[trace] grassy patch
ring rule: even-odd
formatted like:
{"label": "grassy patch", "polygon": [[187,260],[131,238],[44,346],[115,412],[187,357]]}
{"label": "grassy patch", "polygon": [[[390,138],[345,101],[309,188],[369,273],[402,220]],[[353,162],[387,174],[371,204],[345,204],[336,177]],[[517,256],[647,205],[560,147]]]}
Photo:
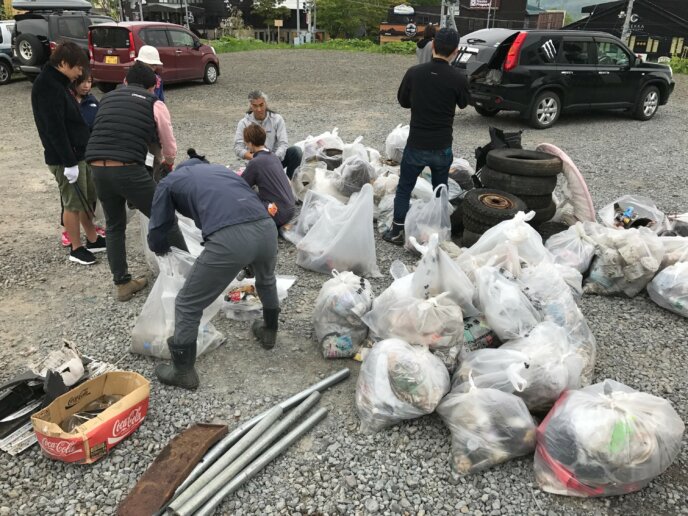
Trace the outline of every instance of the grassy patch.
{"label": "grassy patch", "polygon": [[683,59],[675,57],[671,59],[670,65],[674,73],[688,74],[688,59]]}
{"label": "grassy patch", "polygon": [[224,37],[218,40],[212,40],[208,42],[214,47],[217,53],[222,53],[246,51],[276,49],[305,50],[311,49],[377,53],[411,55],[415,53],[416,44],[412,41],[387,43],[381,46],[369,40],[349,39],[335,39],[322,43],[308,43],[297,47],[284,43],[267,43],[252,38],[246,39],[240,39],[229,37]]}

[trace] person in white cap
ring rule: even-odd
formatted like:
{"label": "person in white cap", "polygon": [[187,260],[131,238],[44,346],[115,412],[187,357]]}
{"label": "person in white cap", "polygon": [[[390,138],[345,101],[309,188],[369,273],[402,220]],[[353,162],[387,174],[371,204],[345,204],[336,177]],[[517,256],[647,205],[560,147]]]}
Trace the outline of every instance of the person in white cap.
{"label": "person in white cap", "polygon": [[158,72],[157,67],[163,66],[163,63],[161,62],[158,50],[154,47],[149,45],[145,45],[140,48],[138,55],[135,59],[135,61],[146,65],[156,73],[156,85],[154,93],[160,101],[165,102],[162,79]]}

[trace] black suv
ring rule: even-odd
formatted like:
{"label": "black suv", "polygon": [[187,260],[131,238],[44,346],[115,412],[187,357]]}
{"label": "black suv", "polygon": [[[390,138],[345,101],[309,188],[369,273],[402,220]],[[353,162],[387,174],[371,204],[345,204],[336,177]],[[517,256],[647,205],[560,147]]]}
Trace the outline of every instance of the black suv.
{"label": "black suv", "polygon": [[104,15],[81,11],[59,10],[44,10],[36,9],[16,16],[13,43],[14,53],[19,62],[19,68],[32,82],[39,73],[42,67],[48,59],[51,52],[60,41],[72,41],[83,47],[88,54],[88,34],[89,26],[114,21],[113,19]]}
{"label": "black suv", "polygon": [[453,64],[468,74],[472,105],[482,116],[493,116],[500,111],[517,111],[536,128],[543,129],[553,126],[563,111],[583,111],[593,109],[621,109],[631,112],[638,120],[648,120],[654,116],[659,106],[666,104],[674,88],[673,74],[670,66],[644,62],[638,58],[617,38],[606,33],[577,31],[519,31],[500,29],[484,29],[470,34],[461,39],[458,56]]}

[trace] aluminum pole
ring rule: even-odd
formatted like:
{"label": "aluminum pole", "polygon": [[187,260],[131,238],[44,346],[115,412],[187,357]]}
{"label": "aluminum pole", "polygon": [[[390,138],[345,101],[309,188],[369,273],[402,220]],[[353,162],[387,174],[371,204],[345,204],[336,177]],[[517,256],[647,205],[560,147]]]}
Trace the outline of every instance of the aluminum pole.
{"label": "aluminum pole", "polygon": [[620,39],[627,45],[629,40],[630,34],[630,25],[634,4],[634,0],[628,0],[625,19],[624,22]]}
{"label": "aluminum pole", "polygon": [[140,21],[144,21],[143,12],[143,0],[139,0],[139,1]]}
{"label": "aluminum pole", "polygon": [[272,443],[306,414],[320,399],[320,393],[315,392],[294,409],[275,426],[269,430],[252,445],[238,458],[215,477],[175,513],[179,516],[190,516],[216,494],[257,457]]}
{"label": "aluminum pole", "polygon": [[224,498],[233,493],[246,482],[255,476],[268,464],[327,416],[327,409],[322,407],[293,430],[247,467],[236,477],[222,489],[196,513],[196,516],[206,516],[211,515]]}
{"label": "aluminum pole", "polygon": [[233,462],[252,444],[267,431],[270,426],[282,415],[283,411],[282,407],[276,406],[269,411],[267,415],[236,444],[220,457],[216,461],[211,467],[192,484],[175,500],[169,506],[170,509],[176,512],[188,502],[194,495],[200,491],[210,482],[223,470]]}
{"label": "aluminum pole", "polygon": [[185,19],[186,23],[185,24],[187,29],[190,29],[189,18],[188,4],[188,0],[184,0],[185,12]]}
{"label": "aluminum pole", "polygon": [[300,37],[300,0],[297,0],[297,20],[296,18],[297,26],[296,28],[297,32],[298,44],[300,45],[301,42]]}
{"label": "aluminum pole", "polygon": [[[205,471],[230,447],[240,439],[243,435],[257,424],[261,419],[265,417],[268,411],[266,411],[243,423],[210,449],[186,479],[176,491],[174,500]],[[314,392],[322,392],[326,389],[340,382],[349,377],[351,371],[347,368],[344,368],[285,400],[278,405],[284,410],[288,410],[302,401]],[[166,507],[165,505],[158,514],[162,514]]]}

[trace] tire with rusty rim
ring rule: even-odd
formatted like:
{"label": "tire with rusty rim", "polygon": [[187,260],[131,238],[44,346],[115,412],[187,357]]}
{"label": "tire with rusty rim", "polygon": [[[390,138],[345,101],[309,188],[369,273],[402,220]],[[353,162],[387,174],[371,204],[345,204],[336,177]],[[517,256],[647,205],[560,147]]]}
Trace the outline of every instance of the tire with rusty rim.
{"label": "tire with rusty rim", "polygon": [[464,198],[463,207],[463,214],[464,228],[476,233],[481,233],[487,229],[505,220],[511,219],[517,212],[527,210],[526,204],[516,196],[503,191],[493,189],[484,188],[468,191]]}

